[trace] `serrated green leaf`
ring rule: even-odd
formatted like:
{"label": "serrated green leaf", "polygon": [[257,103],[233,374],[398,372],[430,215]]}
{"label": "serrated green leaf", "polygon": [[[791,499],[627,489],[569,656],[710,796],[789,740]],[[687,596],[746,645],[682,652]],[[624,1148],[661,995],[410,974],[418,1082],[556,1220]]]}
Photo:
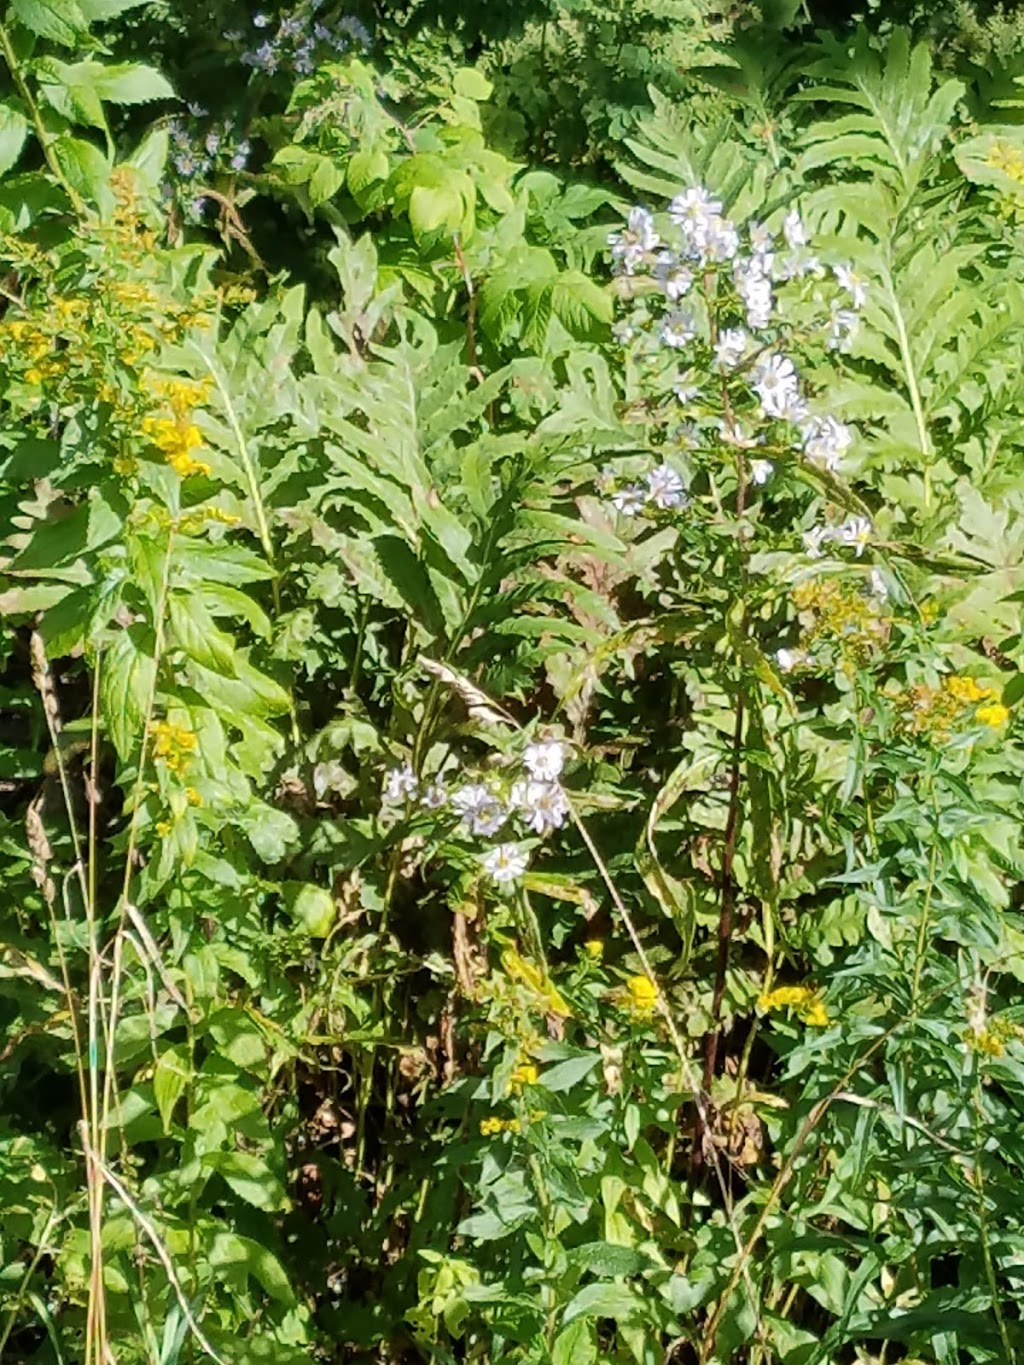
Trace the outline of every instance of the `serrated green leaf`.
{"label": "serrated green leaf", "polygon": [[27,136],[28,122],[19,106],[11,100],[0,103],[0,175],[4,174],[16,164],[20,156]]}
{"label": "serrated green leaf", "polygon": [[107,731],[123,761],[131,758],[141,742],[144,721],[156,679],[155,642],[151,630],[137,624],[119,632],[111,646],[103,653],[100,674],[101,704]]}
{"label": "serrated green leaf", "polygon": [[88,30],[88,20],[77,0],[11,0],[10,11],[14,19],[32,33],[72,48]]}

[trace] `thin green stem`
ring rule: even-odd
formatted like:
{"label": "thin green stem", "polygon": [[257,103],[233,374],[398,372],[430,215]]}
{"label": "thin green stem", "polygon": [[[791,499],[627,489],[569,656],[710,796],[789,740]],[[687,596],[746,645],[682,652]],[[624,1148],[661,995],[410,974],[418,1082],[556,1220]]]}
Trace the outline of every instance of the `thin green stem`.
{"label": "thin green stem", "polygon": [[82,216],[86,211],[85,203],[69,181],[54,151],[53,140],[44,125],[39,107],[27,83],[6,27],[0,22],[0,50],[7,65],[17,92],[25,106],[44,157],[53,176],[65,192],[76,214]]}

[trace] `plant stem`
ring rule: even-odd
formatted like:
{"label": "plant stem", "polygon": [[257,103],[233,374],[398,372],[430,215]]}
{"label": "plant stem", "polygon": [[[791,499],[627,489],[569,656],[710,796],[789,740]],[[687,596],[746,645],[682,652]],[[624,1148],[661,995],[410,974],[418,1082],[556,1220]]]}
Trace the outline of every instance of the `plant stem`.
{"label": "plant stem", "polygon": [[68,180],[53,149],[53,142],[43,122],[39,107],[25,79],[6,26],[0,22],[0,50],[7,65],[17,92],[26,107],[42,152],[50,171],[67,195],[75,213],[81,217],[86,213],[85,202]]}

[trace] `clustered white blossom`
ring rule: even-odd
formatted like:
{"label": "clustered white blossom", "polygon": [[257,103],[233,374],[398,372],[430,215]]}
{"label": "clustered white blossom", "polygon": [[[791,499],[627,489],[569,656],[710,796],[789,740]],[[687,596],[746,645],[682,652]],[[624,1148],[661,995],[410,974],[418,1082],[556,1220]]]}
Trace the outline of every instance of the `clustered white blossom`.
{"label": "clustered white blossom", "polygon": [[822,558],[825,544],[834,543],[854,549],[858,558],[862,555],[873,533],[873,527],[871,521],[863,515],[853,515],[838,527],[816,526],[804,533],[802,538],[807,555],[812,558]]}
{"label": "clustered white blossom", "polygon": [[[386,806],[446,811],[455,819],[457,829],[464,837],[489,839],[511,824],[542,837],[563,826],[570,815],[569,801],[560,781],[566,757],[565,745],[558,739],[543,739],[528,744],[523,751],[521,771],[510,783],[506,777],[492,776],[466,781],[449,791],[439,779],[423,784],[408,761],[386,773],[381,795]],[[529,853],[516,842],[507,841],[492,847],[480,860],[484,871],[498,884],[509,883],[521,876],[529,865]]]}
{"label": "clustered white blossom", "polygon": [[[723,439],[745,446],[759,443],[760,438],[738,440],[735,436],[748,409],[742,386],[755,401],[756,420],[771,426],[771,444],[787,443],[815,466],[836,474],[854,439],[851,429],[832,415],[812,413],[794,362],[783,350],[784,332],[777,312],[782,286],[812,277],[816,298],[828,284],[828,273],[809,246],[807,230],[797,208],[789,209],[776,231],[754,221],[742,233],[723,211],[723,202],[703,186],[682,190],[670,201],[666,221],[640,206],[630,210],[625,230],[608,235],[614,269],[619,275],[648,282],[628,285],[627,294],[636,301],[630,316],[616,324],[616,335],[623,344],[637,346],[641,361],[674,361],[685,355],[695,368],[676,374],[671,388],[683,407],[701,395],[695,376],[719,374],[729,386],[733,411],[723,426]],[[629,517],[685,507],[687,499],[681,475],[665,463],[645,478],[620,483],[610,472],[603,480],[616,511]],[[847,264],[837,264],[830,273],[837,293],[820,319],[828,347],[845,347],[853,335],[868,297],[867,283]],[[677,448],[697,445],[701,436],[682,426],[670,434]],[[761,485],[773,472],[771,460],[751,461],[751,479]],[[711,276],[716,320],[708,318]],[[864,536],[845,541],[863,550]],[[796,432],[782,433],[776,423],[788,423]]]}

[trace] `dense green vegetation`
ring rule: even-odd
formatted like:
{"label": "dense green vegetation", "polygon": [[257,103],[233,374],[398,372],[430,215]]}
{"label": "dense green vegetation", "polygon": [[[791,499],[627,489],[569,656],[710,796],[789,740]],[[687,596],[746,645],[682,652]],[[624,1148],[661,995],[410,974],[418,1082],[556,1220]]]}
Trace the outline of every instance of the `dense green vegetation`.
{"label": "dense green vegetation", "polygon": [[513,1365],[1009,1365],[1024,1358],[1024,641],[1024,17],[1010,6],[709,5],[706,0],[386,0],[353,12],[324,0],[271,8],[110,0],[7,0],[0,26],[0,844],[0,1360],[37,1365],[352,1362]]}

